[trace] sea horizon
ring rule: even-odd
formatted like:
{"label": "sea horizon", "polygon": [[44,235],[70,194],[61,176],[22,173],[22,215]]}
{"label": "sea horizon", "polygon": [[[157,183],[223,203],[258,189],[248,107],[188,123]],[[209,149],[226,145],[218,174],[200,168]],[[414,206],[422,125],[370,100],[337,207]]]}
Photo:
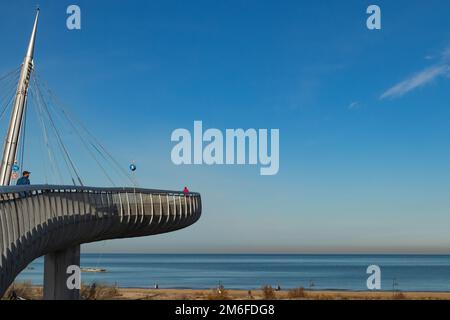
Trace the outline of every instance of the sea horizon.
{"label": "sea horizon", "polygon": [[[450,292],[450,255],[444,254],[314,254],[258,253],[217,254],[209,253],[194,254],[184,253],[178,254],[168,253],[81,253],[81,268],[105,269],[107,272],[82,272],[82,282],[87,284],[100,283],[125,288],[152,288],[157,284],[160,289],[211,289],[221,285],[228,289],[253,290],[258,289],[265,285],[287,289],[302,287],[308,290],[356,291],[368,291],[366,284],[369,275],[366,271],[369,265],[378,265],[381,269],[381,291],[426,292]],[[29,281],[34,285],[42,285],[43,256],[35,261],[18,276],[17,282]]]}
{"label": "sea horizon", "polygon": [[84,252],[80,254],[85,255],[107,254],[130,255],[346,255],[377,256],[384,255],[406,255],[404,256],[413,255],[422,255],[426,256],[430,255],[445,256],[450,256],[450,252],[392,252],[324,252],[110,252]]}

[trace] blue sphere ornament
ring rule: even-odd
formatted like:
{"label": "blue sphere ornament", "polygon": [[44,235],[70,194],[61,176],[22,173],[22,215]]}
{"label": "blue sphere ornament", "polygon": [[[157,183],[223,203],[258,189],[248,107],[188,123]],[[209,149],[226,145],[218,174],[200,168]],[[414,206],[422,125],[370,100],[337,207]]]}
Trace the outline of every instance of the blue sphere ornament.
{"label": "blue sphere ornament", "polygon": [[14,164],[12,168],[13,171],[15,172],[19,171],[20,168],[19,167],[17,164]]}
{"label": "blue sphere ornament", "polygon": [[130,164],[129,168],[130,168],[131,171],[135,171],[137,168],[135,164]]}

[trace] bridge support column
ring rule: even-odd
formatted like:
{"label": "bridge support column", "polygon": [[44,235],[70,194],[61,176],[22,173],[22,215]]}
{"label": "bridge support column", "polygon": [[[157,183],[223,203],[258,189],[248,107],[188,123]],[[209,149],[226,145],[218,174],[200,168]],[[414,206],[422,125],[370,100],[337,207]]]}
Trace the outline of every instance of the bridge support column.
{"label": "bridge support column", "polygon": [[67,280],[70,275],[66,273],[69,266],[72,265],[80,266],[80,245],[72,247],[65,250],[54,252],[46,255],[44,261],[44,300],[79,300],[80,296],[80,291],[76,289],[70,290],[67,286]]}

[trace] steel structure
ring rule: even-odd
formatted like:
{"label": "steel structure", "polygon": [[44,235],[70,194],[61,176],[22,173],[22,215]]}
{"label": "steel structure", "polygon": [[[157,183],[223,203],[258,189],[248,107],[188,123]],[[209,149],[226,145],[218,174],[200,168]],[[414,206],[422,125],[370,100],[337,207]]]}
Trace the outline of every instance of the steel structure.
{"label": "steel structure", "polygon": [[38,8],[36,15],[32,32],[27,51],[23,62],[20,76],[12,111],[8,130],[5,141],[2,162],[0,168],[0,185],[9,185],[11,180],[12,168],[16,159],[17,149],[22,123],[23,116],[25,109],[27,97],[29,81],[33,67],[33,59],[36,35],[39,15],[39,10]]}
{"label": "steel structure", "polygon": [[38,9],[26,55],[22,66],[3,152],[3,158],[0,169],[0,298],[18,274],[31,262],[38,257],[45,255],[44,272],[44,299],[79,299],[79,291],[68,288],[66,284],[68,266],[80,264],[80,244],[102,240],[145,236],[173,231],[189,226],[198,220],[201,214],[201,199],[199,193],[187,193],[148,189],[126,188],[98,188],[50,185],[10,186],[12,170],[17,154],[17,147],[21,132],[24,112],[26,107],[28,87],[33,65],[33,57],[39,14]]}
{"label": "steel structure", "polygon": [[[129,188],[94,188],[50,185],[0,187],[0,297],[20,272],[33,260],[43,255],[64,250],[85,243],[103,240],[135,237],[158,234],[173,231],[189,226],[199,219],[202,207],[200,195],[196,193],[185,194],[178,192]],[[66,270],[61,270],[62,277],[67,278]],[[55,273],[47,276],[58,277]]]}

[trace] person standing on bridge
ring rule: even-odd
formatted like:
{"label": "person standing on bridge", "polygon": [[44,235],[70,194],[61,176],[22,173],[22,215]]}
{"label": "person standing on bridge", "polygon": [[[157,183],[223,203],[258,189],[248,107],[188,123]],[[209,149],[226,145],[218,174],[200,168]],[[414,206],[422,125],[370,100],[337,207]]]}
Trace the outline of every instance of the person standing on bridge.
{"label": "person standing on bridge", "polygon": [[30,185],[30,179],[29,181],[30,172],[28,171],[24,171],[21,178],[18,179],[16,185]]}

